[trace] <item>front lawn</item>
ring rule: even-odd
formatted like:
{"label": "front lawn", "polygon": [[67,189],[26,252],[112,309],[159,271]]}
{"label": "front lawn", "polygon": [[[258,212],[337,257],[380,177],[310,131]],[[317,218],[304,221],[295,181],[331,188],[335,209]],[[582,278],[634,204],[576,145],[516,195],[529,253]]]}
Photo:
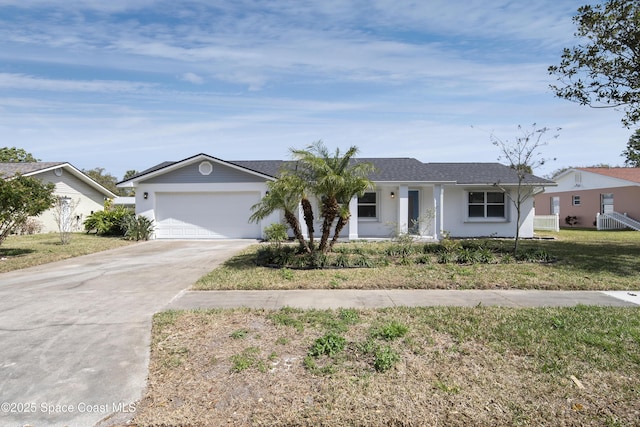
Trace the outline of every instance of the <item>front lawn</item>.
{"label": "front lawn", "polygon": [[[524,254],[542,254],[539,258],[534,257],[528,261],[515,261],[503,250],[512,246],[512,242],[503,240],[457,242],[461,245],[492,247],[492,258],[482,263],[480,251],[471,251],[464,247],[447,259],[424,243],[413,244],[416,251],[408,255],[398,254],[388,248],[402,246],[395,243],[369,243],[357,242],[340,244],[337,248],[339,258],[341,251],[349,254],[349,258],[343,257],[350,268],[302,269],[294,268],[273,268],[255,265],[258,251],[269,245],[264,243],[250,248],[204,276],[194,285],[195,290],[308,289],[330,288],[341,289],[495,289],[606,290],[638,289],[640,281],[640,232],[630,231],[609,232],[586,230],[563,230],[558,233],[544,233],[544,240],[522,240],[521,247]],[[357,268],[358,264],[371,266]],[[462,259],[460,253],[468,258]]]}
{"label": "front lawn", "polygon": [[165,311],[154,316],[150,367],[147,393],[137,406],[133,425],[272,426],[470,426],[556,425],[573,426],[636,426],[640,417],[640,317],[638,308],[579,307],[520,309],[492,307],[461,308],[457,307],[394,308],[374,310],[300,310],[288,308],[276,311],[235,309],[192,312]]}
{"label": "front lawn", "polygon": [[75,233],[71,236],[70,244],[61,245],[60,236],[56,233],[15,236],[9,236],[0,247],[0,273],[29,267],[111,249],[135,243],[121,238],[99,237],[93,234]]}

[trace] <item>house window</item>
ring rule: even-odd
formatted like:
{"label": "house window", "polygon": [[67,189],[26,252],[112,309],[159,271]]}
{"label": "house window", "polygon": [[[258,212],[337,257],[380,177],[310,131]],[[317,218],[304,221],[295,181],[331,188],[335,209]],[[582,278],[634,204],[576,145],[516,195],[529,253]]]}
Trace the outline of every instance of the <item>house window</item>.
{"label": "house window", "polygon": [[581,204],[581,197],[579,195],[576,195],[572,196],[572,202],[573,206],[580,206]]}
{"label": "house window", "polygon": [[468,218],[505,218],[505,194],[501,192],[490,192],[475,191],[471,192],[468,192]]}
{"label": "house window", "polygon": [[358,218],[371,219],[377,219],[377,192],[366,192],[363,196],[358,198]]}

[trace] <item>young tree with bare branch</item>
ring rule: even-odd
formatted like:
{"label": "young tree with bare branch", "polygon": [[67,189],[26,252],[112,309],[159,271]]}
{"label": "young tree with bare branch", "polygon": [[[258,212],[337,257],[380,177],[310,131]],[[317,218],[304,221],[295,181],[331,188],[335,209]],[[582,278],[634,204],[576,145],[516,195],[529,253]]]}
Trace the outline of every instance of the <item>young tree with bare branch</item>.
{"label": "young tree with bare branch", "polygon": [[[493,185],[499,188],[514,205],[516,212],[516,229],[514,247],[514,257],[518,253],[522,208],[525,202],[536,194],[536,188],[530,185],[525,185],[527,178],[531,176],[535,169],[545,164],[550,159],[543,157],[541,149],[548,144],[550,139],[557,139],[559,135],[557,133],[549,137],[547,133],[553,130],[546,127],[540,128],[534,123],[530,130],[518,125],[518,135],[512,140],[501,139],[493,133],[489,136],[492,144],[498,147],[501,153],[498,158],[499,161],[506,161],[515,172],[517,179],[517,184],[514,195],[503,187],[503,183],[497,182]],[[555,133],[561,130],[557,127]]]}

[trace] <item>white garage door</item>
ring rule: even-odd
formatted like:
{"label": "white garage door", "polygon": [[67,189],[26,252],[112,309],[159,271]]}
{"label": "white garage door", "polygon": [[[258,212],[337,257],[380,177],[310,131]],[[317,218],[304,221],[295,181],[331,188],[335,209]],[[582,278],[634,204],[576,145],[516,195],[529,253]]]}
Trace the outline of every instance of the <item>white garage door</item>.
{"label": "white garage door", "polygon": [[222,193],[217,192],[209,192],[205,193],[156,193],[156,226],[155,230],[157,238],[193,239],[202,238],[260,238],[260,228],[258,224],[249,223],[248,219],[251,214],[250,207],[260,200],[260,195],[256,192]]}

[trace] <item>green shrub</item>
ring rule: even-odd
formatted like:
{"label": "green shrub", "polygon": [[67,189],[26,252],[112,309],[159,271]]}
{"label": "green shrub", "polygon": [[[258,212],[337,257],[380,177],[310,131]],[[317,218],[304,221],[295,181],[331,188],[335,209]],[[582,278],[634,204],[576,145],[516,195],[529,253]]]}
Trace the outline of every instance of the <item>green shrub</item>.
{"label": "green shrub", "polygon": [[456,240],[446,239],[444,239],[439,243],[438,248],[438,252],[441,253],[455,253],[461,248],[461,244],[460,241]]}
{"label": "green shrub", "polygon": [[288,239],[287,226],[283,224],[279,223],[271,224],[264,229],[265,240],[269,242],[274,242],[272,243],[279,244]]}
{"label": "green shrub", "polygon": [[347,268],[351,267],[351,263],[348,255],[344,253],[339,253],[335,261],[335,266],[338,267],[343,268]]}
{"label": "green shrub", "polygon": [[457,255],[457,262],[461,264],[473,264],[479,262],[479,257],[477,251],[477,249],[469,247],[463,247],[458,250]]}
{"label": "green shrub", "polygon": [[153,232],[154,229],[153,220],[141,215],[136,217],[132,215],[130,216],[125,216],[122,220],[122,227],[125,231],[123,236],[128,240],[133,240],[137,241],[144,240],[148,240]]}
{"label": "green shrub", "polygon": [[126,231],[125,227],[125,223],[129,218],[134,216],[134,213],[129,209],[123,206],[107,206],[105,210],[95,212],[88,217],[87,218],[84,223],[84,228],[87,233],[94,232],[98,235],[113,236],[124,236]]}

